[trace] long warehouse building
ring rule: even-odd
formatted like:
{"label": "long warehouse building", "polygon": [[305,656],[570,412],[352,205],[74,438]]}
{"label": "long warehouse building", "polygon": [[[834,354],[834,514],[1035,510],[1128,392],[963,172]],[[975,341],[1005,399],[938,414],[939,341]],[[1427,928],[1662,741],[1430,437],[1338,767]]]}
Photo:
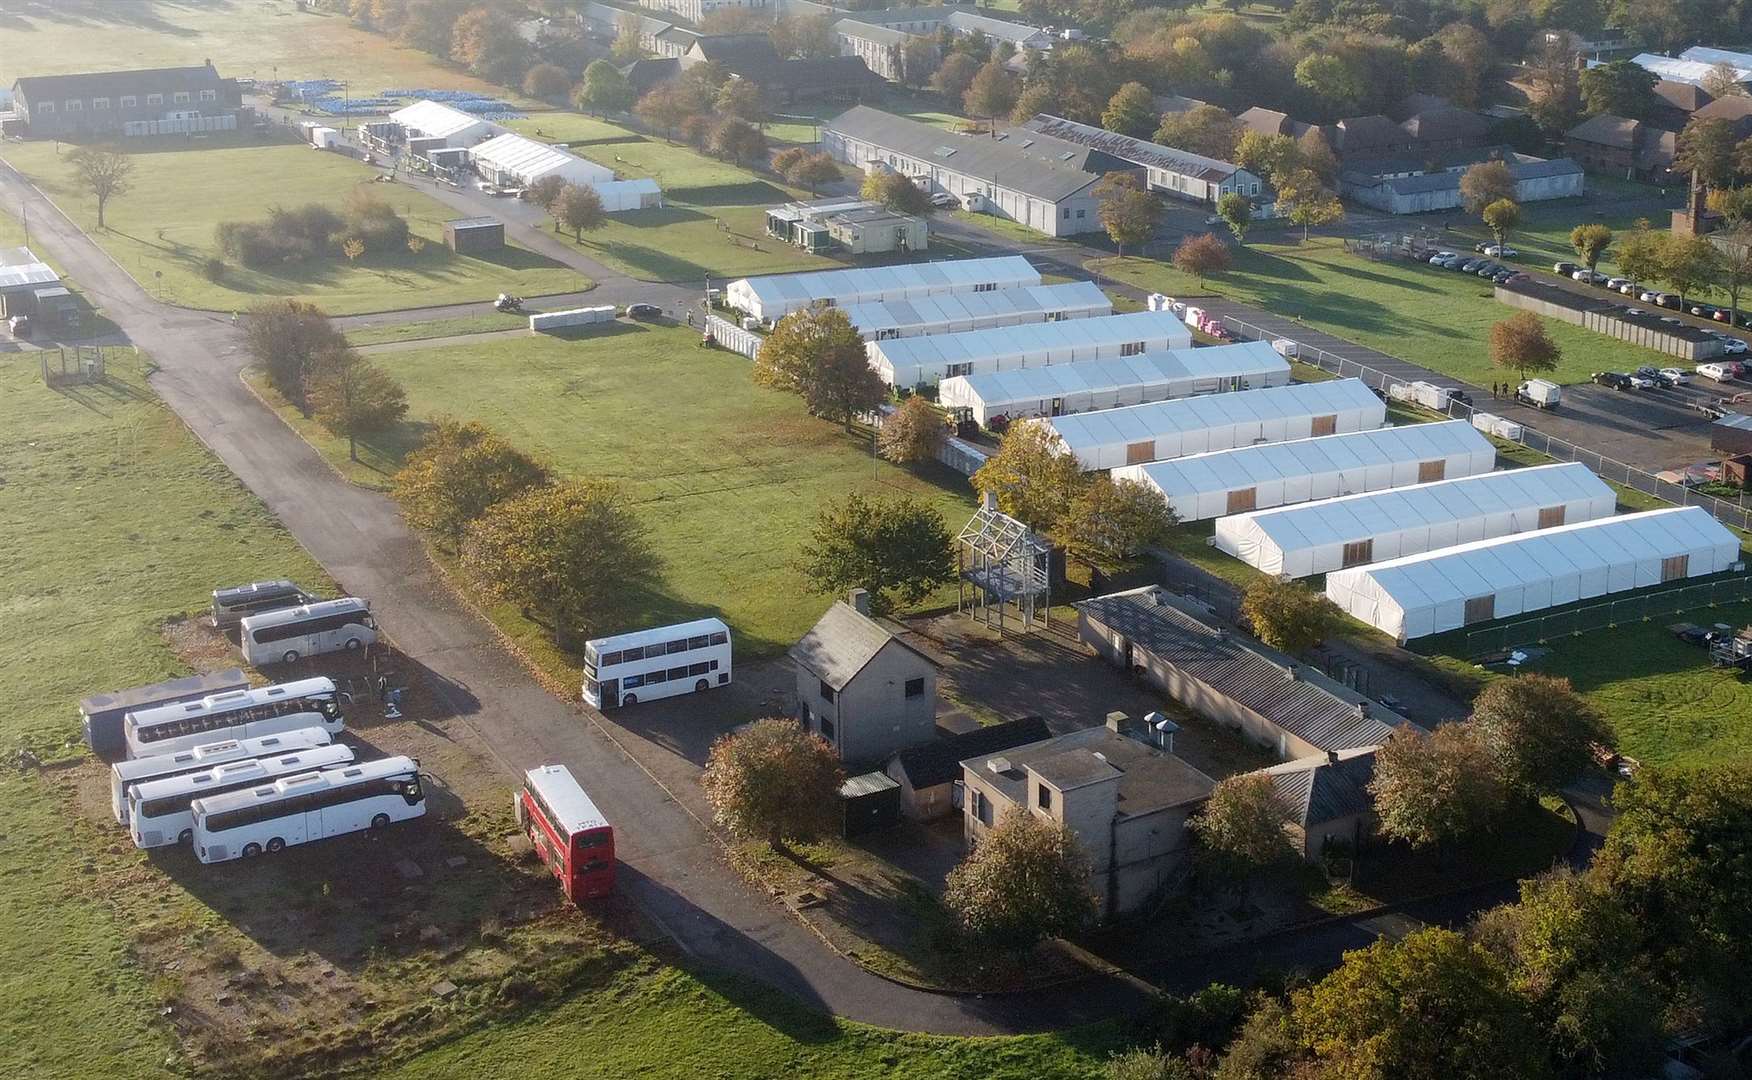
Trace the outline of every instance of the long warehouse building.
{"label": "long warehouse building", "polygon": [[1107,469],[1217,450],[1379,428],[1385,423],[1385,405],[1364,383],[1354,378],[1284,386],[1160,402],[1033,421],[1049,425],[1063,450],[1075,456],[1084,469]]}
{"label": "long warehouse building", "polygon": [[1272,576],[1299,578],[1505,536],[1609,517],[1615,512],[1616,494],[1584,464],[1572,462],[1489,473],[1223,517],[1215,525],[1215,547]]}
{"label": "long warehouse building", "polygon": [[848,319],[866,341],[962,332],[1021,324],[1049,322],[1112,315],[1112,301],[1092,282],[1082,281],[993,291],[954,294],[846,305],[844,309]]}
{"label": "long warehouse building", "polygon": [[731,282],[725,289],[725,301],[732,307],[758,319],[773,321],[818,303],[847,305],[1022,288],[1043,284],[1041,276],[1023,256],[998,257],[750,277]]}
{"label": "long warehouse building", "polygon": [[1160,492],[1180,521],[1200,521],[1261,509],[1487,473],[1496,467],[1495,445],[1464,420],[1391,427],[1216,451],[1112,469],[1113,478],[1140,481]]}
{"label": "long warehouse building", "polygon": [[1344,611],[1403,641],[1614,593],[1714,574],[1730,569],[1740,558],[1740,543],[1733,533],[1700,507],[1673,507],[1466,544],[1328,574],[1325,594]]}
{"label": "long warehouse building", "polygon": [[1266,342],[1252,341],[1212,347],[1175,349],[1132,356],[953,377],[939,383],[939,404],[950,409],[963,409],[984,427],[998,414],[1013,420],[1115,408],[1212,393],[1287,385],[1291,380],[1291,365]]}
{"label": "long warehouse building", "polygon": [[1191,347],[1190,329],[1169,311],[1148,311],[1103,317],[1004,327],[961,333],[868,342],[866,346],[872,366],[889,385],[908,387],[936,383],[954,376],[1137,355],[1152,351]]}

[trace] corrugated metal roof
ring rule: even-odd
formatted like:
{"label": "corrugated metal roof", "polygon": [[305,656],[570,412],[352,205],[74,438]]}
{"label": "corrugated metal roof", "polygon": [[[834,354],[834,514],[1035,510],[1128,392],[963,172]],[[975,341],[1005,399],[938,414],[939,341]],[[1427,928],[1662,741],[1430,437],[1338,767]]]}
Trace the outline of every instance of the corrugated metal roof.
{"label": "corrugated metal roof", "polygon": [[1334,413],[1363,408],[1379,408],[1384,416],[1385,406],[1364,383],[1355,378],[1313,383],[1294,383],[1284,386],[1182,399],[1055,417],[1041,422],[1048,423],[1068,450],[1078,452],[1177,433],[1229,426],[1238,423]]}
{"label": "corrugated metal roof", "polygon": [[1405,719],[1288,658],[1243,637],[1206,624],[1170,604],[1156,601],[1163,591],[1152,587],[1088,599],[1074,605],[1084,616],[1124,636],[1138,647],[1319,750],[1339,750],[1381,745]]}
{"label": "corrugated metal roof", "polygon": [[824,125],[824,137],[831,132],[933,164],[945,170],[996,184],[1055,204],[1096,184],[1105,168],[1093,172],[1084,170],[1082,159],[1089,149],[1076,147],[1079,153],[1066,160],[1060,157],[1056,140],[1049,157],[1045,147],[1027,147],[1028,138],[995,139],[990,136],[972,136],[959,134],[865,106],[856,106]]}
{"label": "corrugated metal roof", "polygon": [[900,784],[879,770],[847,778],[839,790],[839,796],[844,799],[852,799],[874,795],[893,790],[899,790]]}
{"label": "corrugated metal roof", "polygon": [[1290,811],[1296,823],[1304,828],[1327,823],[1373,810],[1374,803],[1367,787],[1374,777],[1375,748],[1359,748],[1338,752],[1336,762],[1326,755],[1302,758],[1262,770],[1271,780],[1277,797]]}
{"label": "corrugated metal roof", "polygon": [[1022,124],[1024,128],[1094,148],[1131,162],[1213,182],[1221,182],[1242,171],[1239,166],[1191,152],[1152,143],[1048,114],[1041,113]]}

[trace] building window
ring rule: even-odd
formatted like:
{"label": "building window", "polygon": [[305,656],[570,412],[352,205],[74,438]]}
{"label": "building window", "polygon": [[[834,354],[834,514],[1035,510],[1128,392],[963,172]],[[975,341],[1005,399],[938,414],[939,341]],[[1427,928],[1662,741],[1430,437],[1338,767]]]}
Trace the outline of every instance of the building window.
{"label": "building window", "polygon": [[1086,209],[1080,209],[1076,211],[1076,217],[1079,219],[1086,219]]}
{"label": "building window", "polygon": [[199,91],[199,100],[203,102],[216,102],[217,98],[216,91],[209,89]]}
{"label": "building window", "polygon": [[1126,449],[1127,459],[1126,464],[1138,464],[1147,463],[1155,460],[1155,440],[1151,439],[1128,444]]}
{"label": "building window", "polygon": [[824,715],[817,718],[820,735],[825,739],[833,741],[835,737],[835,727],[831,719]]}
{"label": "building window", "polygon": [[823,700],[832,703],[835,699],[835,693],[833,688],[823,680],[819,682],[818,693]]}
{"label": "building window", "polygon": [[1566,508],[1563,504],[1551,507],[1547,507],[1539,509],[1537,528],[1542,530],[1565,524]]}
{"label": "building window", "polygon": [[55,103],[51,101],[42,101],[37,106],[37,112],[44,114],[51,114],[55,112]]}
{"label": "building window", "polygon": [[150,106],[162,105],[164,100],[162,93],[152,93],[147,95],[147,104]]}
{"label": "building window", "polygon": [[188,104],[191,100],[190,92],[184,92],[175,92],[173,95],[173,103],[178,104]]}
{"label": "building window", "polygon": [[137,96],[133,95],[123,95],[120,99],[120,108],[135,108],[138,104]]}
{"label": "building window", "polygon": [[65,111],[70,112],[78,112],[83,110],[83,102],[76,99],[70,99],[65,102]]}
{"label": "building window", "polygon": [[946,365],[946,377],[966,376],[972,373],[973,366],[972,362],[965,362]]}
{"label": "building window", "polygon": [[906,698],[914,698],[923,696],[925,692],[925,679],[921,677],[907,680],[905,684],[904,693]]}
{"label": "building window", "polygon": [[1063,210],[1063,219],[1068,221],[1071,217],[1071,211],[1068,207]]}
{"label": "building window", "polygon": [[110,107],[110,98],[106,97],[95,97],[92,101],[92,107],[94,111],[99,110],[108,110]]}
{"label": "building window", "polygon": [[1037,805],[1039,809],[1050,812],[1052,805],[1052,794],[1051,789],[1043,784],[1037,786]]}
{"label": "building window", "polygon": [[993,807],[991,801],[982,790],[975,788],[973,792],[973,808],[974,816],[983,824],[990,827],[993,823]]}

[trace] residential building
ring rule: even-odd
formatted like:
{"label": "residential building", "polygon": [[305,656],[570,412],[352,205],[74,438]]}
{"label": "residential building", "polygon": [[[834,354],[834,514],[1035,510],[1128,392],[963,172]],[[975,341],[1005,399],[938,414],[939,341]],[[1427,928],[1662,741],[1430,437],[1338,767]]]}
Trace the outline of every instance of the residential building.
{"label": "residential building", "polygon": [[1668,182],[1671,178],[1670,171],[1676,147],[1676,133],[1634,120],[1609,114],[1596,114],[1565,133],[1565,154],[1585,169],[1628,179],[1645,179],[1654,182]]}
{"label": "residential building", "polygon": [[1317,862],[1330,845],[1345,845],[1353,849],[1374,836],[1379,822],[1368,786],[1373,778],[1377,747],[1361,747],[1301,758],[1261,770],[1272,782],[1275,796],[1290,816],[1286,829],[1302,859]]}
{"label": "residential building", "polygon": [[776,14],[776,4],[767,0],[639,0],[641,6],[674,15],[699,26],[709,14],[724,10],[750,10]]}
{"label": "residential building", "polygon": [[1007,41],[1013,44],[1019,52],[1029,49],[1045,51],[1053,48],[1054,38],[1049,31],[1024,24],[1001,19],[967,10],[951,10],[944,23],[961,36],[981,35],[994,41]]}
{"label": "residential building", "polygon": [[1292,658],[1215,624],[1157,586],[1100,596],[1076,604],[1081,639],[1110,662],[1160,688],[1175,701],[1210,720],[1235,728],[1289,760],[1382,744],[1392,732],[1410,721]]}
{"label": "residential building", "polygon": [[868,172],[885,168],[906,175],[927,192],[946,192],[961,199],[968,209],[1004,217],[1051,236],[1065,236],[1101,230],[1093,189],[1106,171],[1137,171],[1135,166],[1106,154],[1024,130],[998,133],[1002,138],[962,135],[861,105],[834,118],[822,128],[822,148],[840,161]]}
{"label": "residential building", "polygon": [[587,34],[609,42],[629,33],[635,36],[642,51],[664,58],[680,58],[700,35],[666,20],[591,0],[579,10],[578,17]]}
{"label": "residential building", "polygon": [[1340,194],[1357,203],[1394,214],[1409,214],[1453,209],[1462,205],[1460,182],[1466,170],[1483,161],[1500,160],[1507,165],[1516,183],[1516,200],[1523,203],[1581,196],[1585,186],[1583,167],[1565,158],[1546,160],[1516,153],[1507,146],[1428,153],[1419,155],[1406,154],[1348,159],[1340,176]]}
{"label": "residential building", "polygon": [[890,82],[903,82],[903,63],[905,46],[915,35],[893,27],[852,19],[841,19],[832,27],[839,42],[842,56],[857,56],[876,75]]}
{"label": "residential building", "polygon": [[1491,126],[1490,121],[1476,112],[1448,105],[1430,107],[1415,113],[1400,123],[1407,136],[1423,150],[1453,150],[1477,147],[1484,143]]}
{"label": "residential building", "polygon": [[14,108],[26,133],[34,138],[122,136],[137,137],[176,133],[235,130],[246,112],[237,80],[221,77],[210,61],[200,66],[44,76],[20,77],[13,86]]}
{"label": "residential building", "polygon": [[1223,195],[1234,193],[1249,197],[1256,203],[1256,217],[1275,217],[1275,195],[1263,178],[1234,164],[1127,136],[1048,114],[1038,114],[1021,125],[1024,129],[1089,148],[1144,169],[1147,187],[1212,209]]}
{"label": "residential building", "polygon": [[842,760],[856,764],[877,764],[901,749],[929,741],[935,734],[938,664],[910,639],[911,633],[871,617],[866,591],[855,588],[847,601],[836,601],[806,635],[788,651],[795,664],[798,717],[807,729],[828,740]]}
{"label": "residential building", "polygon": [[1375,155],[1401,153],[1419,147],[1418,139],[1402,127],[1383,115],[1372,114],[1343,118],[1323,130],[1333,151],[1342,159],[1360,155]]}
{"label": "residential building", "polygon": [[812,60],[781,59],[767,34],[706,35],[697,39],[679,61],[683,71],[702,63],[712,62],[734,77],[760,85],[768,104],[784,106],[807,100],[858,101],[874,92],[880,82],[860,57],[847,55]]}
{"label": "residential building", "polygon": [[1540,38],[1543,43],[1565,47],[1586,61],[1605,62],[1634,51],[1636,47],[1624,30],[1612,27],[1603,27],[1595,29],[1580,31],[1562,29],[1547,29],[1541,32]]}
{"label": "residential building", "polygon": [[1733,125],[1736,139],[1752,138],[1752,96],[1734,94],[1721,97],[1700,108],[1693,114],[1693,118],[1701,120],[1722,119]]}
{"label": "residential building", "polygon": [[1044,720],[1037,716],[983,726],[961,733],[941,736],[933,740],[901,750],[890,759],[884,772],[900,785],[903,815],[913,820],[926,821],[947,815],[962,806],[958,790],[962,777],[961,762],[970,758],[992,755],[1017,747],[1050,739],[1051,733]]}
{"label": "residential building", "polygon": [[853,254],[868,254],[898,251],[923,251],[928,249],[928,227],[924,218],[891,211],[879,203],[854,196],[842,196],[806,202],[789,203],[768,210],[765,218],[767,234],[810,252],[825,252],[838,247]]}
{"label": "residential building", "polygon": [[1089,886],[1103,919],[1135,911],[1184,874],[1192,846],[1185,821],[1207,800],[1216,782],[1171,752],[1172,722],[1160,729],[1136,725],[1122,713],[1111,714],[1105,726],[1090,728],[991,754],[978,754],[961,762],[964,837],[971,848],[1010,813],[1029,813],[1064,825],[1076,839],[1091,868]]}
{"label": "residential building", "polygon": [[1236,117],[1244,130],[1256,132],[1263,135],[1282,135],[1298,139],[1315,126],[1293,120],[1287,113],[1255,106],[1243,111]]}
{"label": "residential building", "polygon": [[1206,101],[1173,94],[1162,94],[1153,96],[1153,102],[1158,113],[1165,116],[1185,113],[1210,104]]}
{"label": "residential building", "polygon": [[1658,79],[1653,90],[1660,104],[1651,111],[1647,119],[1652,126],[1677,131],[1682,129],[1694,113],[1713,102],[1714,96],[1698,85]]}

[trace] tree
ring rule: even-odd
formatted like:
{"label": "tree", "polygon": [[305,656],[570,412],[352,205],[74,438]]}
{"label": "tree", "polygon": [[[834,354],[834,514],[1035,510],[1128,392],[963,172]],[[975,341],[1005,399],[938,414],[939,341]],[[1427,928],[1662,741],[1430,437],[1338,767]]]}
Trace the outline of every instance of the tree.
{"label": "tree", "polygon": [[1554,371],[1561,356],[1560,348],[1547,332],[1544,322],[1533,312],[1520,312],[1492,325],[1489,336],[1490,353],[1493,366],[1515,370],[1521,380],[1525,380],[1529,372],[1540,374]]}
{"label": "tree", "polygon": [[1449,722],[1427,735],[1409,728],[1400,728],[1377,753],[1374,776],[1369,785],[1383,833],[1419,848],[1444,845],[1474,836],[1494,823],[1503,808],[1505,792],[1478,735],[1469,724]]}
{"label": "tree", "polygon": [[412,525],[435,532],[442,542],[455,545],[467,524],[481,517],[489,507],[548,483],[548,473],[542,465],[479,423],[440,418],[418,447],[411,451],[392,482],[392,493]]}
{"label": "tree", "polygon": [[824,15],[795,16],[786,14],[779,16],[767,33],[781,59],[819,60],[840,55],[838,39],[833,29],[834,20]]}
{"label": "tree", "polygon": [[562,648],[603,628],[625,609],[631,597],[658,582],[660,563],[650,547],[645,526],[630,507],[623,489],[606,480],[581,480],[535,487],[492,505],[465,527],[461,553],[462,572],[482,591],[545,620]]}
{"label": "tree", "polygon": [[1612,747],[1614,738],[1597,711],[1570,687],[1570,680],[1535,674],[1495,680],[1479,693],[1473,704],[1473,722],[1505,785],[1528,796],[1554,794],[1589,768],[1596,747]]}
{"label": "tree", "polygon": [[572,79],[565,69],[550,63],[541,63],[532,67],[525,73],[522,88],[524,93],[530,97],[545,100],[565,99],[572,87]]}
{"label": "tree", "polygon": [[1752,281],[1752,229],[1743,224],[1728,231],[1712,235],[1710,239],[1717,249],[1716,265],[1717,269],[1716,286],[1727,295],[1734,325],[1739,325],[1740,299],[1747,284]]}
{"label": "tree", "polygon": [[796,311],[781,320],[763,344],[751,371],[757,385],[801,395],[812,414],[840,421],[848,431],[855,415],[873,410],[888,397],[888,387],[870,366],[862,338],[838,307]]}
{"label": "tree", "polygon": [[357,461],[357,440],[390,429],[405,416],[408,406],[404,388],[384,370],[366,361],[349,347],[327,350],[317,358],[309,395],[314,417],[329,433],[348,439],[350,460]]}
{"label": "tree", "polygon": [[1073,454],[1061,453],[1051,428],[1037,422],[1013,423],[1003,436],[996,451],[970,478],[976,490],[995,495],[1000,510],[1040,533],[1051,533],[1067,515],[1083,483],[1082,471]]}
{"label": "tree", "polygon": [[966,95],[981,67],[981,62],[963,52],[956,52],[945,57],[931,77],[929,84],[950,102],[961,103]]}
{"label": "tree", "polygon": [[922,464],[935,460],[946,438],[945,418],[921,395],[914,394],[907,397],[893,413],[888,416],[877,438],[878,451],[886,459],[897,464],[908,465]]}
{"label": "tree", "polygon": [[1240,882],[1250,881],[1258,875],[1294,861],[1296,854],[1286,830],[1292,819],[1285,804],[1278,798],[1272,779],[1264,773],[1247,773],[1228,777],[1217,784],[1204,806],[1189,825],[1198,841],[1198,854],[1221,877]]}
{"label": "tree", "polygon": [[585,68],[583,79],[576,93],[575,103],[580,110],[607,113],[623,111],[633,104],[636,96],[633,88],[623,73],[608,60],[598,58]]}
{"label": "tree", "polygon": [[581,242],[582,232],[595,230],[606,224],[607,218],[599,195],[594,188],[586,185],[567,184],[547,207],[557,226],[573,231],[575,240]]}
{"label": "tree", "polygon": [[980,943],[1023,953],[1045,938],[1077,930],[1094,912],[1089,885],[1090,865],[1070,830],[1056,821],[1036,816],[1024,810],[1006,813],[948,876],[944,903],[956,915],[963,929]]}
{"label": "tree", "polygon": [[721,157],[728,158],[739,167],[745,161],[759,162],[765,158],[768,152],[768,145],[765,135],[752,125],[740,119],[732,117],[723,120],[714,128],[710,144],[712,152]]}
{"label": "tree", "polygon": [[1107,130],[1141,139],[1148,139],[1155,131],[1161,119],[1149,89],[1139,82],[1127,82],[1109,100],[1102,116],[1102,127]]}
{"label": "tree", "polygon": [[1572,248],[1590,271],[1594,270],[1613,240],[1613,231],[1607,226],[1597,223],[1576,225],[1570,232],[1569,237]]}
{"label": "tree", "polygon": [[677,80],[659,83],[637,101],[634,111],[642,120],[663,132],[667,142],[673,142],[673,134],[686,118],[699,112],[697,97]]}
{"label": "tree", "polygon": [[1513,200],[1517,193],[1516,182],[1506,163],[1500,160],[1491,160],[1472,165],[1461,175],[1460,188],[1463,204],[1469,213],[1482,213],[1484,208],[1500,200]]}
{"label": "tree", "polygon": [[901,68],[901,80],[906,86],[917,89],[929,84],[940,63],[940,53],[935,43],[923,35],[909,35],[901,50],[900,62]]}
{"label": "tree", "polygon": [[767,113],[762,91],[758,84],[745,79],[734,78],[725,82],[716,95],[715,110],[720,117],[732,117],[753,125],[759,125],[765,122]]}
{"label": "tree", "polygon": [[1647,219],[1638,219],[1633,228],[1620,240],[1616,258],[1620,269],[1631,281],[1639,283],[1655,280],[1660,273],[1664,237],[1652,230]]}
{"label": "tree", "polygon": [[336,330],[322,311],[313,305],[293,300],[272,300],[256,304],[247,314],[242,325],[245,349],[266,374],[276,391],[309,416],[308,385],[317,357],[346,346],[345,336]]}
{"label": "tree", "polygon": [[1329,224],[1342,220],[1344,212],[1337,195],[1323,185],[1318,176],[1308,169],[1297,169],[1278,183],[1278,204],[1290,221],[1304,228],[1303,240],[1307,240],[1311,227]]}
{"label": "tree", "polygon": [[1653,73],[1629,60],[1621,59],[1608,62],[1581,72],[1579,76],[1579,90],[1590,113],[1605,113],[1637,120],[1646,120],[1661,101],[1653,91],[1658,78]]}
{"label": "tree", "polygon": [[1276,997],[1259,996],[1225,1052],[1210,1080],[1278,1080],[1303,1075],[1295,1070],[1303,1056],[1288,1009]]}
{"label": "tree", "polygon": [[1292,995],[1293,1021],[1304,1043],[1327,1068],[1320,1075],[1371,1080],[1484,1080],[1511,1076],[1529,1080],[1545,1075],[1543,1047],[1503,969],[1489,954],[1450,929],[1431,928],[1414,932],[1398,942],[1382,939],[1363,949],[1346,952],[1339,968],[1311,987]]}
{"label": "tree", "polygon": [[516,21],[504,11],[483,7],[476,7],[459,15],[452,27],[450,57],[465,65],[475,74],[490,81],[513,86],[520,84],[529,53],[528,45],[518,33]]}
{"label": "tree", "polygon": [[1484,223],[1491,231],[1498,245],[1505,244],[1509,233],[1519,222],[1521,213],[1519,204],[1508,198],[1500,198],[1485,206],[1480,214]]}
{"label": "tree", "polygon": [[529,201],[542,209],[551,211],[567,185],[567,181],[558,175],[550,174],[539,178],[525,190],[525,194]]}
{"label": "tree", "polygon": [[799,567],[815,592],[842,596],[854,587],[868,590],[872,611],[879,615],[916,605],[938,587],[955,581],[953,540],[940,513],[919,499],[904,494],[886,498],[868,498],[856,492],[826,506],[818,514],[810,536],[802,548]]}
{"label": "tree", "polygon": [[132,157],[119,151],[93,147],[81,147],[68,154],[67,161],[72,166],[74,178],[82,189],[90,193],[96,201],[98,229],[104,229],[106,208],[112,199],[126,195],[132,190],[135,167]]}
{"label": "tree", "polygon": [[1253,207],[1250,198],[1237,192],[1230,192],[1223,195],[1217,202],[1217,213],[1235,237],[1238,244],[1244,244],[1246,235],[1251,223]]}
{"label": "tree", "polygon": [[1297,152],[1302,165],[1314,173],[1325,184],[1330,187],[1337,179],[1340,169],[1340,162],[1319,128],[1311,128],[1297,140]]}
{"label": "tree", "polygon": [[1338,609],[1324,595],[1316,593],[1300,583],[1269,578],[1259,578],[1250,584],[1244,592],[1241,610],[1257,637],[1268,646],[1290,654],[1297,654],[1319,643],[1334,627]]}
{"label": "tree", "polygon": [[832,747],[821,737],[805,731],[796,721],[781,716],[757,720],[745,730],[721,736],[712,745],[701,782],[717,822],[737,837],[763,838],[776,850],[788,840],[806,841],[832,831],[838,823],[839,790],[846,776]]}
{"label": "tree", "polygon": [[1231,262],[1229,247],[1212,233],[1208,232],[1185,237],[1177,246],[1172,260],[1175,267],[1183,272],[1194,276],[1201,286],[1206,275],[1227,270]]}
{"label": "tree", "polygon": [[341,241],[341,251],[351,264],[356,264],[357,260],[366,253],[365,241],[356,236],[348,236]]}
{"label": "tree", "polygon": [[1182,113],[1164,115],[1152,140],[1160,144],[1224,161],[1232,160],[1243,129],[1240,123],[1226,111],[1216,106],[1201,105]]}
{"label": "tree", "polygon": [[1529,66],[1529,80],[1532,90],[1529,113],[1548,137],[1559,138],[1576,123],[1580,116],[1581,102],[1576,54],[1567,44],[1559,40],[1543,44],[1535,54]]}
{"label": "tree", "polygon": [[1332,53],[1311,53],[1296,64],[1294,71],[1295,82],[1318,98],[1329,112],[1343,116],[1361,102],[1368,92],[1368,77],[1352,63],[1348,57]]}
{"label": "tree", "polygon": [[807,187],[812,195],[822,186],[843,180],[843,174],[839,165],[830,154],[818,151],[805,154],[794,167],[783,174],[788,182],[797,185]]}
{"label": "tree", "polygon": [[1092,191],[1097,201],[1097,217],[1123,257],[1126,244],[1141,245],[1154,236],[1161,214],[1161,205],[1155,197],[1143,189],[1133,174],[1114,172],[1105,175]]}
{"label": "tree", "polygon": [[1731,122],[1723,118],[1692,118],[1678,135],[1674,164],[1675,170],[1691,173],[1699,182],[1710,188],[1727,187],[1735,175],[1735,131]]}
{"label": "tree", "polygon": [[[1752,187],[1712,189],[1706,195],[1707,208],[1721,217],[1723,231],[1737,232],[1752,221]],[[1737,165],[1742,172],[1748,171],[1745,167],[1748,162],[1748,153],[1752,151],[1752,139],[1742,141],[1735,153]]]}
{"label": "tree", "polygon": [[1303,166],[1298,142],[1288,136],[1248,131],[1242,134],[1236,145],[1234,163],[1275,184],[1277,177],[1286,176]]}
{"label": "tree", "polygon": [[921,215],[929,213],[932,208],[928,195],[904,175],[884,169],[868,174],[861,183],[860,192],[863,198],[877,202],[898,213]]}
{"label": "tree", "polygon": [[1724,62],[1719,62],[1711,67],[1703,76],[1700,85],[1712,98],[1720,98],[1730,96],[1746,96],[1748,92],[1745,86],[1740,80],[1740,74],[1734,65]]}
{"label": "tree", "polygon": [[1126,479],[1114,480],[1105,473],[1095,473],[1083,479],[1050,538],[1074,557],[1100,569],[1111,571],[1148,549],[1166,543],[1177,520],[1160,492],[1140,482]]}
{"label": "tree", "polygon": [[1694,295],[1708,290],[1716,276],[1718,268],[1718,248],[1705,237],[1672,235],[1665,238],[1661,244],[1658,275],[1660,280],[1679,294],[1682,306],[1687,295]]}
{"label": "tree", "polygon": [[1017,77],[995,59],[980,67],[970,82],[964,97],[965,107],[970,116],[991,118],[994,122],[999,117],[1007,117],[1015,105],[1020,89]]}

